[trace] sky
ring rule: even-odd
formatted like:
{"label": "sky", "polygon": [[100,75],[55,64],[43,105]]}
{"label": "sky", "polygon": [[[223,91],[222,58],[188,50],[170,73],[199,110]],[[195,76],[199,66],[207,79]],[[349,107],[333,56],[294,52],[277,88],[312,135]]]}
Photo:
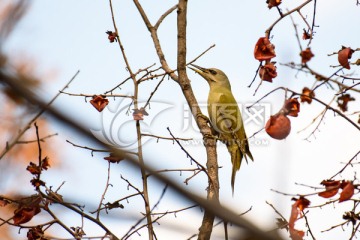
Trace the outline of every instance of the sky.
{"label": "sky", "polygon": [[[313,189],[297,185],[296,183],[319,186],[320,182],[336,173],[358,150],[359,135],[356,129],[343,119],[329,111],[315,133],[311,134],[317,124],[313,124],[304,131],[298,132],[309,124],[325,108],[317,103],[303,104],[298,118],[291,118],[292,130],[288,138],[281,141],[271,139],[263,130],[249,142],[255,161],[243,165],[237,174],[235,195],[231,194],[230,179],[231,167],[229,153],[220,143],[218,149],[221,203],[239,213],[252,209],[245,217],[266,229],[273,229],[276,215],[266,201],[271,202],[287,219],[291,210],[291,197],[276,193],[270,189],[293,194],[313,193]],[[38,92],[44,99],[51,99],[79,69],[80,74],[66,91],[73,93],[98,94],[105,92],[129,76],[117,44],[110,44],[105,33],[113,28],[108,1],[34,0],[27,14],[7,43],[5,50],[17,60],[31,59],[37,67],[34,71],[48,80]],[[279,64],[300,61],[298,45],[290,18],[283,19],[271,32],[272,42],[276,46],[278,75],[272,83],[264,82],[254,97],[254,91],[259,81],[258,77],[251,88],[247,87],[253,78],[259,63],[252,55],[257,40],[278,17],[276,9],[269,10],[263,1],[197,1],[188,2],[187,41],[187,57],[189,62],[213,44],[217,45],[195,63],[204,67],[215,67],[224,71],[230,79],[233,93],[239,104],[245,118],[250,116],[244,107],[253,103],[276,87],[285,86],[299,93],[304,86],[312,87],[314,80],[312,76],[297,72]],[[102,160],[103,154],[95,153],[93,158],[88,150],[73,148],[65,139],[86,147],[91,141],[79,137],[58,122],[54,122],[53,127],[60,135],[62,163],[58,168],[53,170],[56,174],[47,173],[47,181],[55,186],[67,181],[62,188],[62,195],[83,201],[95,209],[104,188],[107,175],[107,163]],[[315,56],[308,65],[327,76],[336,70],[328,66],[337,64],[337,57],[327,55],[338,50],[343,46],[359,47],[359,36],[355,19],[359,16],[360,8],[354,0],[340,1],[317,1],[315,37],[310,45]],[[183,143],[194,158],[205,165],[205,153],[198,130],[191,119],[179,86],[171,80],[166,79],[155,93],[149,114],[141,124],[145,131],[152,134],[169,137],[168,126],[177,137],[194,138],[192,142]],[[133,142],[135,126],[131,116],[126,114],[128,100],[110,99],[109,107],[100,114],[83,98],[63,95],[53,104],[63,113],[80,122],[93,131],[106,136],[113,134],[118,142]],[[149,34],[132,1],[114,1],[115,20],[129,61],[134,71],[155,64],[160,66]],[[191,168],[190,161],[176,144],[163,140],[149,140],[144,143],[144,154],[149,160],[151,166],[162,168]],[[325,233],[319,232],[343,221],[341,212],[352,207],[350,202],[335,207],[329,206],[322,209],[313,209],[309,214],[312,230],[318,234],[316,239],[342,238],[350,233],[339,228]],[[197,209],[174,216],[168,216],[157,229],[161,240],[170,235],[183,240],[196,233],[201,221],[202,213]],[[132,190],[126,191],[126,183],[120,179],[120,174],[140,186],[139,173],[123,162],[111,168],[112,186],[106,200],[113,200],[125,195]],[[176,11],[164,20],[159,29],[159,35],[167,60],[172,68],[176,68]],[[263,127],[269,115],[274,114],[281,108],[285,92],[278,91],[260,102],[265,112],[257,121],[249,119],[245,126],[249,137]],[[109,214],[109,223],[121,237],[124,229],[117,229],[119,216],[126,214],[132,220],[121,222],[126,226],[131,226],[135,220],[141,200],[135,199],[125,206],[128,211],[116,210]],[[151,22],[156,22],[160,15],[177,2],[154,0],[141,2]],[[208,93],[207,83],[198,75],[188,71],[192,86],[199,103],[205,106]],[[159,211],[173,210],[192,205],[169,191],[159,205]],[[187,188],[205,196],[206,178],[203,173],[188,182]],[[139,85],[141,100],[145,101],[160,79],[156,79]],[[151,179],[151,202],[155,203],[161,194],[164,186]],[[323,88],[315,94],[326,102],[330,102],[333,91]],[[281,10],[291,9],[303,1],[282,1]],[[301,11],[311,23],[313,8],[311,3]],[[161,226],[180,224],[186,229],[176,233]],[[356,169],[350,168],[341,175],[346,179],[353,179]],[[181,183],[191,175],[168,174]],[[132,84],[125,84],[119,93],[127,94],[132,92]],[[306,27],[297,14],[293,17],[300,30]],[[221,239],[222,226],[217,226],[213,239]],[[61,214],[67,221],[79,224],[78,218]],[[349,114],[359,110],[355,103],[349,103]],[[353,73],[358,77],[358,70],[355,66],[344,74]],[[314,205],[324,202],[324,199],[312,198]],[[357,115],[348,115],[352,119],[357,122]],[[134,235],[132,239],[142,239],[143,236]],[[299,222],[299,228],[305,229],[304,224]],[[97,234],[96,230],[87,234]],[[359,57],[358,51],[354,56]]]}

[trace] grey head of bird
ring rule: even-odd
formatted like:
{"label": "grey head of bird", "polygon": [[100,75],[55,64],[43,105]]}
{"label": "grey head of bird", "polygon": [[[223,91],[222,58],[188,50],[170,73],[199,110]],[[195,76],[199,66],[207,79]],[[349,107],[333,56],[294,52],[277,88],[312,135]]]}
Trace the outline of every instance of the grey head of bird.
{"label": "grey head of bird", "polygon": [[228,78],[224,72],[218,69],[214,68],[204,68],[194,64],[189,64],[193,67],[189,67],[189,68],[198,73],[207,81],[210,86],[210,88],[216,86],[222,86],[230,89],[231,87],[230,83],[228,79]]}

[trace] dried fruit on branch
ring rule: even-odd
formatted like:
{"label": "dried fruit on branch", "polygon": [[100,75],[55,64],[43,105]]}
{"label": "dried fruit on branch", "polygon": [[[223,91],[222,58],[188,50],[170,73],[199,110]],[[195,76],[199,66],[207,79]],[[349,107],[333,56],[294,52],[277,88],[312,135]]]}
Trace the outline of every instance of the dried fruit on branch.
{"label": "dried fruit on branch", "polygon": [[351,97],[350,94],[344,94],[337,98],[338,107],[344,112],[348,110],[348,102],[353,101],[355,101],[355,98]]}
{"label": "dried fruit on branch", "polygon": [[310,201],[307,199],[303,197],[298,198],[300,199],[293,199],[296,200],[294,204],[292,205],[291,214],[289,220],[289,228],[290,238],[293,240],[302,240],[304,235],[304,232],[300,230],[295,229],[295,222],[299,219],[299,215],[300,217],[302,211],[310,205]]}
{"label": "dried fruit on branch", "polygon": [[265,126],[266,131],[272,138],[276,139],[281,140],[287,137],[289,134],[291,130],[291,124],[290,119],[286,116],[290,115],[289,116],[297,117],[300,110],[300,104],[297,99],[298,98],[293,98],[285,100],[284,104],[280,111],[276,114],[270,117]]}
{"label": "dried fruit on branch", "polygon": [[291,123],[288,117],[282,114],[277,114],[270,117],[265,126],[266,131],[272,138],[280,140],[285,139],[289,134],[291,130]]}
{"label": "dried fruit on branch", "polygon": [[300,54],[301,58],[301,62],[304,64],[311,60],[312,57],[314,57],[314,55],[311,51],[310,48],[305,49],[307,50],[303,50]]}
{"label": "dried fruit on branch", "polygon": [[275,62],[271,62],[267,63],[263,66],[260,67],[259,74],[260,78],[265,81],[272,82],[272,79],[276,77],[277,77],[276,66],[275,67]]}
{"label": "dried fruit on branch", "polygon": [[335,196],[338,192],[339,188],[329,188],[328,190],[318,193],[318,196],[325,198],[329,198]]}
{"label": "dried fruit on branch", "polygon": [[354,51],[354,50],[348,47],[346,47],[342,46],[342,48],[338,53],[338,60],[341,66],[347,69],[350,69],[350,65],[348,60],[351,58]]}
{"label": "dried fruit on branch", "polygon": [[307,32],[304,28],[303,31],[302,39],[305,40],[311,39],[311,34],[308,33],[308,30]]}
{"label": "dried fruit on branch", "polygon": [[355,212],[351,211],[347,212],[346,211],[343,215],[343,219],[346,220],[347,220],[351,221],[354,226],[359,219],[360,221],[360,213],[358,213],[356,214]]}
{"label": "dried fruit on branch", "polygon": [[267,37],[263,37],[259,38],[255,46],[254,53],[255,60],[256,59],[260,61],[267,60],[273,59],[272,58],[276,57],[275,51],[275,47],[270,41]]}
{"label": "dried fruit on branch", "polygon": [[326,190],[317,194],[321,197],[328,198],[335,196],[338,192],[340,188],[342,191],[340,194],[339,202],[341,202],[346,201],[351,199],[354,193],[355,188],[352,181],[348,181],[342,180],[344,181],[334,180],[325,180],[320,183],[325,186]]}
{"label": "dried fruit on branch", "polygon": [[45,238],[43,238],[44,233],[41,226],[38,226],[30,229],[29,230],[27,234],[27,239],[30,240],[45,240]]}
{"label": "dried fruit on branch", "polygon": [[91,101],[89,102],[100,112],[107,106],[109,102],[107,98],[106,100],[106,97],[99,95],[94,95]]}
{"label": "dried fruit on branch", "polygon": [[26,170],[30,172],[31,174],[36,175],[40,174],[41,172],[41,168],[32,162],[29,162],[31,163],[27,166]]}
{"label": "dried fruit on branch", "polygon": [[302,95],[300,97],[301,102],[308,102],[306,103],[311,104],[313,96],[314,97],[315,97],[315,93],[310,89],[306,87],[304,87],[302,91]]}
{"label": "dried fruit on branch", "polygon": [[45,157],[41,162],[41,166],[39,166],[35,164],[32,162],[27,166],[26,170],[30,172],[31,174],[36,175],[40,175],[42,170],[47,170],[50,166],[49,162],[49,158],[47,157]]}
{"label": "dried fruit on branch", "polygon": [[41,162],[41,169],[46,170],[50,167],[49,160],[50,159],[46,156]]}
{"label": "dried fruit on branch", "polygon": [[124,158],[122,157],[120,157],[112,153],[109,153],[111,154],[107,157],[104,157],[104,159],[112,163],[118,163],[122,160],[124,160]]}
{"label": "dried fruit on branch", "polygon": [[117,36],[116,32],[108,31],[105,33],[108,34],[108,38],[111,44],[112,43],[115,41],[117,42],[117,38],[118,34]]}
{"label": "dried fruit on branch", "polygon": [[329,179],[331,180],[323,180],[320,184],[325,186],[326,188],[331,187],[335,187],[333,186],[340,187],[341,183],[339,180],[335,180]]}
{"label": "dried fruit on branch", "polygon": [[15,225],[19,225],[30,221],[34,216],[38,214],[41,210],[39,205],[41,201],[41,197],[39,196],[33,196],[23,200],[22,204],[14,211],[14,215],[13,220]]}
{"label": "dried fruit on branch", "polygon": [[40,212],[40,208],[38,207],[23,207],[19,209],[18,209],[14,212],[15,214],[13,220],[15,225],[19,225],[27,222],[31,220],[34,216]]}
{"label": "dried fruit on branch", "polygon": [[321,197],[328,198],[335,196],[338,192],[339,189],[341,185],[341,182],[338,180],[324,180],[320,183],[323,185],[324,185],[326,190],[322,192],[321,192],[317,194]]}
{"label": "dried fruit on branch", "polygon": [[299,112],[300,112],[300,104],[297,99],[298,98],[290,98],[292,99],[288,99],[285,101],[283,109],[285,113],[285,115],[288,115],[293,117],[297,117]]}
{"label": "dried fruit on branch", "polygon": [[81,239],[85,234],[86,236],[86,234],[82,228],[83,227],[71,227],[69,228],[73,231],[76,238],[77,239]]}
{"label": "dried fruit on branch", "polygon": [[143,117],[144,115],[147,116],[149,115],[143,107],[139,108],[141,109],[132,109],[134,110],[133,115],[134,120],[143,120]]}
{"label": "dried fruit on branch", "polygon": [[340,195],[339,202],[339,203],[345,201],[350,200],[352,197],[354,193],[354,186],[352,182],[350,181],[345,181],[347,182],[343,182],[341,187],[342,189],[342,191]]}
{"label": "dried fruit on branch", "polygon": [[37,189],[41,186],[45,186],[45,182],[37,178],[34,178],[30,181],[33,186]]}
{"label": "dried fruit on branch", "polygon": [[273,7],[275,7],[281,4],[282,0],[267,0],[266,3],[268,4],[268,8],[271,9]]}

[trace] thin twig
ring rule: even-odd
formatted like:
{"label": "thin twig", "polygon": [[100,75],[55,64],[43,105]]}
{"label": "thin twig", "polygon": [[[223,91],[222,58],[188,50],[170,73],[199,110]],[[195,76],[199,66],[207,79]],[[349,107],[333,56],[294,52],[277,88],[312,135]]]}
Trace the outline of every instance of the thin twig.
{"label": "thin twig", "polygon": [[[142,214],[144,215],[143,218],[139,219],[128,231],[122,238],[122,239],[126,239],[130,237],[133,234],[138,231],[146,225],[141,226],[138,228],[135,227],[137,226],[146,218],[148,214]],[[160,195],[159,199],[155,205],[153,207],[150,212],[151,215],[153,215],[152,212],[158,205],[162,199],[166,191],[168,186],[166,185],[163,190],[161,195]],[[152,223],[156,222],[160,218],[158,218],[154,220],[153,221]],[[161,217],[165,216],[167,214],[163,214]]]}
{"label": "thin twig", "polygon": [[155,29],[157,30],[164,19],[176,9],[177,9],[178,4],[177,6],[177,4],[175,5],[169,9],[162,15],[160,17],[154,26]]}
{"label": "thin twig", "polygon": [[272,204],[267,201],[266,200],[266,204],[268,204],[275,212],[277,214],[281,217],[284,222],[287,222],[287,219],[272,205],[274,204]]}
{"label": "thin twig", "polygon": [[177,144],[178,144],[182,151],[184,151],[187,157],[191,159],[191,161],[195,162],[197,165],[197,166],[201,168],[204,173],[208,176],[209,180],[211,180],[210,176],[209,176],[207,171],[205,167],[192,157],[188,151],[184,148],[178,139],[178,138],[175,137],[170,130],[170,129],[168,126],[167,129],[169,132],[169,133],[173,139],[174,140],[175,140]]}
{"label": "thin twig", "polygon": [[[65,94],[70,96],[74,96],[87,97],[85,98],[90,97],[92,97],[96,94],[88,94],[76,93],[78,94],[74,93],[71,93],[63,91],[59,91],[59,93]],[[101,96],[106,97],[116,97],[125,98],[129,98],[133,99],[135,97],[133,96],[122,94],[100,94]]]}
{"label": "thin twig", "polygon": [[36,134],[38,146],[38,166],[40,167],[42,164],[42,151],[40,142],[39,131],[38,127],[35,121],[34,125],[36,130]]}
{"label": "thin twig", "polygon": [[165,78],[165,74],[156,86],[155,89],[151,92],[149,97],[144,106],[143,105],[144,110],[150,103],[150,101],[155,93],[158,89],[161,84]]}
{"label": "thin twig", "polygon": [[[318,118],[321,117],[321,119],[323,119],[325,114],[328,109],[329,108],[324,108],[324,110],[323,110],[315,117],[313,119],[309,124],[302,129],[297,132],[298,133],[299,133],[306,130],[308,128],[314,123],[315,123]],[[330,102],[329,101],[328,105],[331,105],[333,101],[334,101],[336,97],[334,96]]]}
{"label": "thin twig", "polygon": [[61,221],[57,218],[57,216],[49,209],[51,208],[45,207],[47,208],[42,208],[47,212],[48,212],[50,216],[54,219],[54,221],[58,224],[64,229],[71,235],[76,239],[78,239],[75,233]]}
{"label": "thin twig", "polygon": [[18,141],[17,144],[26,144],[33,143],[38,141],[43,142],[45,142],[45,140],[54,136],[56,136],[59,134],[57,133],[53,134],[51,134],[47,136],[40,138],[37,140],[22,141]]}
{"label": "thin twig", "polygon": [[213,45],[212,45],[209,47],[199,55],[195,58],[186,64],[187,65],[189,65],[195,62],[196,61],[210,50],[216,46],[214,43]]}
{"label": "thin twig", "polygon": [[335,178],[336,176],[340,174],[350,165],[351,165],[352,161],[360,154],[360,151],[358,151],[346,164],[344,167],[330,178],[331,179]]}
{"label": "thin twig", "polygon": [[311,236],[313,240],[317,240],[316,239],[312,231],[311,230],[310,225],[308,221],[308,219],[305,212],[303,211],[302,210],[302,214],[305,220],[305,223],[308,229],[308,231],[307,231]]}
{"label": "thin twig", "polygon": [[101,207],[103,204],[104,198],[105,200],[105,195],[110,185],[110,171],[111,163],[112,162],[108,161],[108,165],[107,178],[105,188],[103,193],[101,197],[101,198],[97,211],[96,219],[101,220],[99,219],[100,215],[100,211]]}
{"label": "thin twig", "polygon": [[170,67],[167,62],[164,56],[165,56],[161,47],[159,38],[158,37],[157,31],[150,22],[144,10],[138,0],[133,0],[133,1],[145,24],[148,30],[151,34],[155,48],[156,51],[160,61],[161,65],[165,72],[169,74],[171,78],[175,81],[178,81],[178,77]]}
{"label": "thin twig", "polygon": [[75,147],[84,149],[89,150],[91,151],[91,155],[93,158],[93,153],[96,152],[108,152],[108,150],[104,150],[92,148],[85,146],[81,146],[74,143],[68,140],[65,141],[71,144],[71,145]]}
{"label": "thin twig", "polygon": [[312,34],[308,44],[308,46],[310,45],[313,38],[314,32],[315,22],[316,16],[316,12],[317,0],[314,0],[314,3],[313,16],[311,28],[311,34]]}
{"label": "thin twig", "polygon": [[[167,186],[166,184],[158,200],[152,208],[151,211],[151,213],[155,210],[160,203],[164,196],[168,188],[168,184]],[[143,215],[145,215],[144,213]]]}
{"label": "thin twig", "polygon": [[273,23],[270,26],[265,32],[265,36],[269,38],[271,31],[276,24],[284,18],[289,15],[296,11],[297,11],[305,6],[313,0],[307,0],[307,1],[303,3],[297,7],[291,10],[284,14],[281,14],[279,18]]}
{"label": "thin twig", "polygon": [[345,80],[352,80],[353,81],[360,80],[360,78],[350,77],[342,75],[336,74],[335,75],[344,79]]}
{"label": "thin twig", "polygon": [[120,203],[122,201],[127,200],[131,198],[142,194],[137,192],[138,193],[131,194],[118,200],[114,201],[111,203],[109,203],[109,202],[105,204],[105,206],[90,212],[92,214],[93,214],[99,211],[99,210],[110,209],[110,206],[120,206],[119,202]]}
{"label": "thin twig", "polygon": [[198,205],[194,204],[196,205],[194,205],[187,207],[171,211],[161,212],[152,213],[152,215],[158,215],[171,214],[175,214],[176,216],[176,213],[182,212],[189,209],[196,207],[198,207]]}
{"label": "thin twig", "polygon": [[199,173],[203,171],[202,169],[197,170],[199,171],[194,171],[193,175],[192,175],[184,180],[184,182],[187,186],[188,184],[188,182]]}
{"label": "thin twig", "polygon": [[292,15],[290,15],[290,18],[293,25],[295,31],[295,35],[297,40],[300,51],[301,53],[303,49],[302,48],[301,41],[300,43],[300,38],[298,33],[297,26],[294,20]]}
{"label": "thin twig", "polygon": [[[173,141],[176,140],[172,137],[166,137],[150,134],[148,134],[142,133],[141,136],[151,137],[155,138],[159,140],[160,139],[167,140],[171,140]],[[194,139],[192,138],[176,138],[177,140],[184,141],[190,141]]]}
{"label": "thin twig", "polygon": [[66,203],[48,195],[40,191],[39,192],[43,198],[45,198],[55,203],[57,203],[67,208],[85,218],[96,224],[101,228],[107,233],[111,236],[112,236],[114,240],[119,240],[112,232],[112,231],[105,226],[102,222],[80,210],[68,203]]}
{"label": "thin twig", "polygon": [[[308,46],[309,46],[311,41],[313,37],[313,29],[307,21],[306,19],[301,12],[300,9],[297,11],[298,13],[305,23],[310,31],[310,37],[311,35],[309,42],[308,41]],[[314,14],[313,20],[315,20],[315,16]],[[316,0],[315,1],[316,3]],[[314,13],[315,15],[315,12]]]}
{"label": "thin twig", "polygon": [[[359,126],[350,119],[347,116],[337,109],[334,108],[326,104],[326,103],[319,99],[314,97],[311,97],[311,99],[312,99],[326,107],[331,110],[335,113],[339,115],[346,120],[358,130],[360,131],[360,126]],[[284,87],[280,87],[276,88],[266,94],[254,103],[246,108],[250,108],[261,101],[262,100],[273,93],[279,90],[282,90],[290,92],[295,96],[301,96],[310,97],[308,96],[307,96]]]}
{"label": "thin twig", "polygon": [[262,62],[260,61],[259,65],[256,71],[255,70],[255,75],[252,80],[250,84],[249,83],[248,88],[250,88],[256,79],[259,71],[262,65]]}
{"label": "thin twig", "polygon": [[328,82],[328,80],[329,80],[339,72],[343,70],[343,67],[342,67],[328,77],[323,81],[312,89],[312,91],[314,91],[318,88],[324,84]]}
{"label": "thin twig", "polygon": [[[321,81],[325,81],[328,83],[330,82],[335,84],[339,86],[341,88],[348,88],[349,86],[343,83],[331,78],[329,78],[317,72],[305,64],[297,65],[293,63],[283,64],[280,63],[280,64],[305,73],[308,73],[314,76],[316,80],[313,87],[314,89],[316,82]],[[360,89],[352,88],[352,91],[360,93]],[[335,76],[339,76],[338,75],[335,71]]]}
{"label": "thin twig", "polygon": [[120,88],[120,86],[121,86],[127,82],[127,81],[131,79],[131,77],[129,77],[127,78],[117,85],[111,89],[105,92],[104,95],[106,95],[113,92],[115,89]]}

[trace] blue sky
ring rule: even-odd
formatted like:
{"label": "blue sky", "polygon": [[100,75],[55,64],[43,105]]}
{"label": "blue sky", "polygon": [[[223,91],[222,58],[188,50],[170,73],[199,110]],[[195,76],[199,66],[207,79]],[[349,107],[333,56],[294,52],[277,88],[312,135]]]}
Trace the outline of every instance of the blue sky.
{"label": "blue sky", "polygon": [[[299,117],[292,119],[292,132],[285,141],[272,140],[264,131],[255,136],[259,144],[254,143],[251,147],[255,159],[254,163],[244,164],[237,175],[235,196],[231,196],[230,179],[230,159],[226,149],[220,145],[218,151],[220,170],[221,202],[239,213],[253,207],[247,217],[266,229],[272,229],[275,213],[264,201],[272,202],[287,218],[290,212],[291,198],[274,193],[270,189],[293,193],[307,193],[313,190],[298,186],[294,182],[312,185],[316,185],[336,172],[358,151],[359,133],[349,124],[329,111],[317,132],[306,141],[302,140],[310,134],[315,125],[304,132],[296,133],[309,124],[324,108],[314,103],[310,105],[302,104]],[[118,45],[109,43],[105,32],[113,29],[108,1],[61,0],[55,1],[35,0],[25,17],[7,43],[5,50],[16,59],[30,58],[36,63],[38,75],[47,77],[47,84],[38,92],[48,100],[80,69],[80,74],[67,91],[74,93],[98,94],[110,89],[128,76]],[[211,45],[217,44],[213,49],[196,62],[200,66],[221,68],[229,77],[235,98],[243,105],[251,103],[278,86],[286,86],[298,92],[305,86],[311,87],[314,81],[313,77],[299,73],[278,65],[278,76],[273,83],[264,82],[255,97],[253,94],[259,79],[254,84],[252,88],[247,88],[255,73],[258,63],[253,57],[253,49],[258,38],[264,35],[264,31],[279,16],[275,8],[269,11],[264,1],[188,1],[188,60],[192,60]],[[326,55],[340,49],[341,45],[359,47],[359,34],[356,23],[360,10],[355,1],[331,1],[317,1],[316,23],[318,27],[311,47],[315,56],[308,65],[325,75],[331,75],[335,70],[328,66],[337,64],[336,56]],[[57,177],[49,176],[49,181],[55,185],[61,183],[63,179],[67,182],[63,188],[64,194],[76,199],[91,196],[87,201],[97,204],[105,184],[107,167],[100,154],[91,157],[89,152],[73,148],[64,142],[66,138],[84,146],[89,143],[86,139],[80,139],[61,125],[54,124],[54,129],[59,132],[64,148],[62,152],[64,163]],[[120,35],[130,64],[135,71],[153,64],[159,65],[150,37],[132,1],[114,1],[115,16]],[[177,136],[199,139],[198,131],[183,131],[186,121],[183,108],[185,103],[178,85],[170,80],[165,80],[154,97],[154,106],[145,124],[151,124],[151,132],[163,136],[169,136],[166,127],[170,127]],[[277,25],[272,32],[272,42],[276,47],[277,63],[300,62],[299,50],[290,18],[286,18]],[[105,114],[100,114],[80,97],[61,96],[54,105],[66,114],[81,122],[90,129],[100,129],[102,120],[107,119]],[[163,141],[146,143],[144,151],[153,166],[169,168],[176,167],[192,167],[181,150],[170,142]],[[176,11],[161,24],[159,35],[167,60],[172,68],[176,68]],[[349,209],[351,203],[344,203],[341,207],[311,210],[312,230],[318,232],[342,221],[342,208]],[[109,200],[118,197],[116,188],[121,189],[125,185],[119,178],[119,174],[136,179],[137,173],[122,163],[113,169],[113,187],[109,194]],[[153,24],[163,12],[175,5],[176,1],[156,1],[142,3]],[[189,71],[193,89],[200,103],[207,103],[208,85],[199,76]],[[166,217],[167,221],[177,223],[189,217],[194,220],[186,229],[195,234],[200,224],[202,212],[195,211],[190,213],[180,213],[178,218]],[[284,93],[278,92],[263,100],[273,114],[281,109]],[[179,201],[170,193],[161,205],[161,210],[171,210],[190,204]],[[206,176],[199,176],[185,187],[205,195]],[[187,148],[195,158],[205,164],[205,152],[200,143]],[[156,80],[141,85],[140,95],[146,100],[156,84]],[[329,233],[319,234],[319,239],[327,239],[331,236],[345,236],[340,228]],[[151,202],[155,202],[163,187],[152,181],[153,190]],[[324,89],[315,94],[326,102],[331,100],[331,91]],[[253,123],[246,127],[247,134],[251,135],[263,126]],[[291,9],[303,1],[283,2],[281,9]],[[312,16],[312,2],[302,12],[309,20]],[[135,200],[126,206],[136,213],[140,201]],[[116,109],[119,103],[110,99],[108,114],[111,119],[111,110]],[[298,30],[306,27],[296,13],[293,19],[299,24]],[[343,174],[343,178],[352,179],[355,172],[351,169]],[[129,83],[118,93],[129,93],[133,89]],[[131,139],[134,132],[130,123],[128,132],[123,132]],[[160,235],[174,234],[159,226]],[[119,121],[128,122],[132,117],[125,114]],[[351,103],[349,113],[357,111],[356,105]],[[185,180],[185,176],[173,175],[180,182]],[[358,70],[354,67],[348,73]],[[349,117],[356,120],[357,115]]]}

